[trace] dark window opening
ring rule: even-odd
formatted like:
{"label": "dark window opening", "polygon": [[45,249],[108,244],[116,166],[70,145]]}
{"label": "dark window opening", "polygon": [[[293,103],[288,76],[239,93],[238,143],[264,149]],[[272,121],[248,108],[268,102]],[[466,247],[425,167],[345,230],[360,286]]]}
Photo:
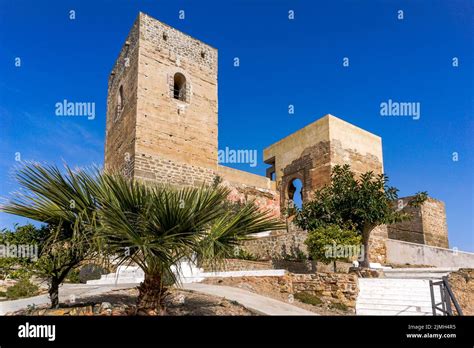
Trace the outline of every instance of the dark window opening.
{"label": "dark window opening", "polygon": [[186,101],[186,79],[184,75],[180,73],[176,73],[174,76],[173,95],[174,98],[182,101]]}
{"label": "dark window opening", "polygon": [[118,92],[117,98],[117,102],[116,119],[118,119],[119,118],[123,110],[124,106],[124,97],[123,86],[120,86]]}
{"label": "dark window opening", "polygon": [[276,179],[275,164],[275,159],[274,157],[270,159],[268,159],[264,162],[269,165],[270,165],[270,167],[266,169],[266,177],[273,181],[277,180]]}

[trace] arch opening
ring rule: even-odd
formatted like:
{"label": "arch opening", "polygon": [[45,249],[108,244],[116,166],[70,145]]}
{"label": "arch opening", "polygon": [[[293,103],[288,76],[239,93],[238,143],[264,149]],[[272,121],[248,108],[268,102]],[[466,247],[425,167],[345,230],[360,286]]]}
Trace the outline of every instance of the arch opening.
{"label": "arch opening", "polygon": [[186,101],[186,79],[184,75],[180,73],[176,73],[174,76],[173,95],[174,98],[181,101]]}
{"label": "arch opening", "polygon": [[124,107],[124,96],[123,87],[122,84],[119,88],[117,95],[117,100],[116,115],[115,119],[117,119],[120,117]]}
{"label": "arch opening", "polygon": [[300,209],[302,208],[303,200],[303,184],[301,180],[297,178],[291,181],[288,186],[288,205],[290,209],[292,209],[296,208]]}

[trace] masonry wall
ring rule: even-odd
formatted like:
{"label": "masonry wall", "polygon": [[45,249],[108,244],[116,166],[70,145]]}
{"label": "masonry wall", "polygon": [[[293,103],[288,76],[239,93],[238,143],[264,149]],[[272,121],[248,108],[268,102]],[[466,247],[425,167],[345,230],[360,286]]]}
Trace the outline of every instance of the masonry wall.
{"label": "masonry wall", "polygon": [[376,174],[383,174],[383,165],[382,142],[380,137],[333,116],[328,116],[329,128],[329,135],[331,147],[331,167],[337,165],[350,164],[353,171],[357,174],[361,174],[371,170]]}
{"label": "masonry wall", "polygon": [[254,201],[256,205],[263,210],[268,211],[273,217],[280,217],[279,195],[275,188],[275,182],[272,181],[265,177],[219,165],[216,174],[223,179],[223,185],[227,187],[231,190],[229,197],[230,200],[236,202],[243,202]]}
{"label": "masonry wall", "polygon": [[280,231],[274,231],[268,236],[255,238],[250,240],[244,241],[241,243],[241,247],[246,251],[257,257],[260,260],[264,260],[288,258],[297,258],[302,254],[307,255],[307,248],[304,242],[307,237],[307,232],[293,227],[288,231],[284,230]]}
{"label": "masonry wall", "polygon": [[425,244],[438,247],[447,248],[449,247],[447,226],[445,206],[444,202],[431,198],[429,198],[422,206],[423,227],[425,239]]}
{"label": "masonry wall", "polygon": [[410,215],[412,219],[394,224],[388,226],[388,237],[393,239],[445,248],[449,248],[447,225],[446,219],[445,206],[443,202],[429,197],[420,207],[412,207],[408,205],[413,197],[404,197],[399,200],[399,204],[403,204],[404,208],[401,210]]}
{"label": "masonry wall", "polygon": [[463,267],[474,268],[474,253],[465,252],[451,249],[442,248],[389,239],[386,241],[387,253],[387,263],[392,264],[399,264],[420,265],[440,267]]}
{"label": "masonry wall", "polygon": [[[136,176],[159,181],[182,184],[189,184],[205,182],[211,182],[217,165],[217,50],[146,15],[140,13],[140,37],[138,71],[136,150],[137,163],[135,164]],[[186,78],[186,101],[173,98],[173,78],[176,73],[182,73]]]}
{"label": "masonry wall", "polygon": [[474,268],[463,268],[465,269],[460,269],[456,272],[449,273],[449,283],[459,304],[464,315],[474,316]]}
{"label": "masonry wall", "polygon": [[214,265],[204,264],[199,266],[204,269],[205,272],[223,272],[238,271],[261,270],[267,270],[272,269],[272,265],[270,261],[254,261],[239,259],[225,259],[222,263]]}
{"label": "masonry wall", "polygon": [[236,277],[227,277],[223,278],[215,277],[205,279],[202,283],[211,284],[217,284],[221,286],[230,286],[243,288],[266,296],[273,297],[281,301],[286,302],[293,303],[294,299],[298,298],[298,294],[308,294],[315,298],[319,299],[321,305],[332,307],[336,304],[342,304],[346,307],[345,311],[355,312],[355,307],[357,296],[359,291],[358,284],[358,278],[355,274],[339,273],[329,273],[297,274],[289,273],[282,276]]}
{"label": "masonry wall", "polygon": [[330,303],[341,303],[353,309],[355,309],[356,302],[359,291],[358,284],[358,278],[356,274],[333,273],[316,273],[312,274],[291,274],[293,293],[308,293]]}
{"label": "masonry wall", "polygon": [[[138,72],[138,52],[139,30],[139,22],[137,18],[120,52],[109,77],[107,101],[106,127],[105,148],[105,169],[113,171],[118,171],[129,176],[133,176],[134,159],[135,151],[136,121]],[[118,105],[118,95],[120,86],[123,86],[124,103],[123,109],[119,114],[117,109]]]}
{"label": "masonry wall", "polygon": [[377,174],[383,173],[383,162],[381,138],[331,115],[327,115],[266,148],[264,152],[264,159],[266,163],[274,167],[276,185],[281,197],[280,208],[285,210],[291,197],[288,188],[293,180],[300,179],[303,185],[302,194],[303,202],[310,199],[315,191],[330,183],[331,173],[332,168],[336,165],[350,164],[353,171],[357,174],[372,171]]}
{"label": "masonry wall", "polygon": [[194,166],[186,163],[180,162],[149,154],[139,153],[135,159],[135,167],[134,176],[141,179],[148,180],[158,183],[175,185],[180,186],[190,186],[199,187],[203,185],[210,185],[214,182],[215,172],[211,169],[198,166]]}

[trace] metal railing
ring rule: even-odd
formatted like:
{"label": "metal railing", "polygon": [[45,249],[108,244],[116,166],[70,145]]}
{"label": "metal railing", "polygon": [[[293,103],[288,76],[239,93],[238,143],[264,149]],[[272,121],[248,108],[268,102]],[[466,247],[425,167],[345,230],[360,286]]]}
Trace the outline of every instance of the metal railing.
{"label": "metal railing", "polygon": [[[453,312],[452,303],[454,306],[458,316],[462,316],[463,314],[461,309],[449,284],[447,276],[443,276],[441,281],[429,281],[432,306],[433,316],[441,315],[444,316],[452,316],[456,314]],[[439,286],[441,301],[442,302],[436,303],[434,286]],[[442,314],[438,314],[439,311]]]}

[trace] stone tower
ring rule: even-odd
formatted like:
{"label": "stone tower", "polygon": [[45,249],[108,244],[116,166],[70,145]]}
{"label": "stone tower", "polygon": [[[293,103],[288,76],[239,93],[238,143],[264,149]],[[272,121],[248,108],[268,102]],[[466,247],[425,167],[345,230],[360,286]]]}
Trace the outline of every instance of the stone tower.
{"label": "stone tower", "polygon": [[330,183],[332,168],[336,165],[350,164],[352,169],[357,175],[370,171],[379,174],[383,173],[382,141],[380,137],[331,115],[327,115],[264,149],[264,161],[271,166],[267,171],[267,177],[274,177],[281,199],[281,210],[285,209],[289,200],[292,200],[295,193],[293,183],[296,179],[303,183],[301,196],[303,203],[310,199],[315,191]]}
{"label": "stone tower", "polygon": [[217,95],[217,50],[210,46],[158,21],[140,12],[122,48],[109,78],[106,131],[105,160],[106,169],[114,169],[133,177],[181,185],[194,185],[212,180],[217,169],[217,114],[218,110]]}

